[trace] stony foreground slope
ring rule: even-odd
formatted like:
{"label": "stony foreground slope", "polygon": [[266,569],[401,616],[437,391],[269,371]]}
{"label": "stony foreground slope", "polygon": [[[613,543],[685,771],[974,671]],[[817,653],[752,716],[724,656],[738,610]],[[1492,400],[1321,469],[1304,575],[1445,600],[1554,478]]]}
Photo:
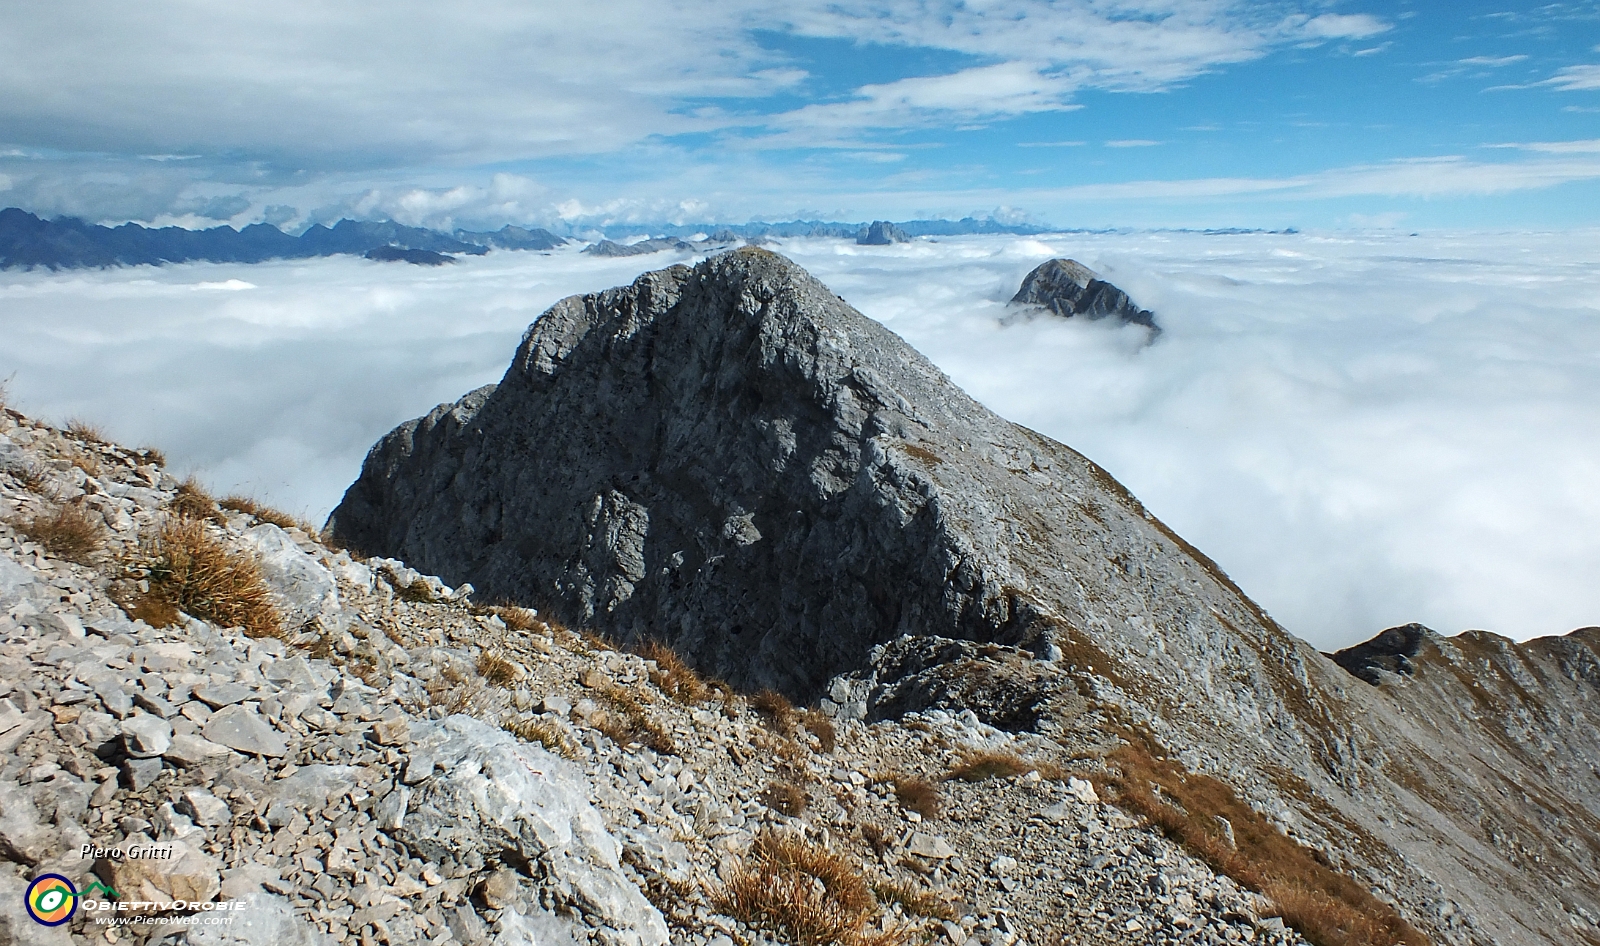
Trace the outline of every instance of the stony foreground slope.
{"label": "stony foreground slope", "polygon": [[[1225,833],[1184,787],[1184,770],[1229,786],[1251,807],[1230,817],[1262,816],[1441,942],[1550,943],[1596,940],[1600,781],[1595,779],[1596,656],[1590,636],[1519,647],[1485,635],[1446,644],[1415,678],[1370,686],[1279,627],[1209,561],[1150,515],[1106,473],[1073,450],[987,412],[896,336],[858,313],[787,259],[751,248],[642,276],[631,286],[560,301],[531,326],[503,380],[397,429],[376,445],[333,519],[340,540],[628,640],[664,639],[700,668],[745,685],[773,685],[844,718],[880,719],[924,708],[967,709],[1006,729],[1148,749],[1170,778],[1151,809],[1209,825],[1197,843],[1215,845]],[[1148,794],[1142,774],[1123,788]],[[1123,754],[1122,771],[1146,764]]]}
{"label": "stony foreground slope", "polygon": [[[1101,746],[996,730],[969,713],[925,712],[881,724],[795,713],[785,703],[706,688],[663,653],[646,660],[513,609],[490,609],[395,560],[361,560],[323,546],[288,519],[239,501],[217,505],[164,471],[154,457],[0,410],[0,903],[0,946],[163,942],[172,946],[327,946],[334,943],[528,946],[813,943],[732,895],[757,885],[826,907],[845,946],[1061,944],[1303,944],[1268,901],[1249,893],[1101,799],[1090,779]],[[242,612],[253,631],[189,613],[154,614],[151,594],[173,586],[172,568],[152,564],[152,543],[191,528],[228,551],[226,562],[260,571],[272,610]],[[122,910],[97,909],[109,895],[95,890],[67,925],[41,927],[22,910],[28,882],[54,872],[86,891],[98,879],[121,895]],[[757,838],[775,838],[820,860],[829,888],[794,866],[761,868]],[[247,592],[242,583],[189,605],[208,614]],[[105,850],[164,849],[161,860],[113,858]],[[992,753],[988,766],[945,780],[979,751]]]}

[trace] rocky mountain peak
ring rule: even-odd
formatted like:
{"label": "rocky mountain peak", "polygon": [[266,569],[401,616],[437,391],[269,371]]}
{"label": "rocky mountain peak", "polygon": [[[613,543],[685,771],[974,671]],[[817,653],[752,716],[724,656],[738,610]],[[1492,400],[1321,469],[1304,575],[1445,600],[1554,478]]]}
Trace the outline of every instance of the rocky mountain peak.
{"label": "rocky mountain peak", "polygon": [[1066,318],[1081,316],[1091,319],[1114,317],[1125,323],[1141,325],[1158,335],[1160,331],[1150,311],[1139,308],[1124,291],[1104,280],[1091,269],[1073,259],[1051,259],[1032,270],[1024,279],[1010,304],[1040,306],[1056,315]]}
{"label": "rocky mountain peak", "polygon": [[[1600,910],[1592,885],[1553,892],[1544,873],[1527,871],[1531,850],[1562,877],[1600,879],[1600,793],[1592,783],[1597,649],[1585,633],[1521,645],[1474,632],[1450,639],[1401,628],[1369,646],[1363,659],[1334,662],[1280,627],[1207,558],[1151,515],[1111,475],[1071,449],[988,412],[888,329],[864,317],[787,258],[748,248],[643,275],[628,286],[562,300],[531,325],[502,381],[399,427],[376,444],[331,522],[336,537],[358,549],[395,558],[625,642],[666,641],[696,668],[746,687],[775,686],[843,721],[936,712],[1035,737],[1098,740],[1107,763],[1178,798],[1198,784],[1222,786],[1180,804],[1238,800],[1225,817],[1319,853],[1313,862],[1355,877],[1379,898],[1359,909],[1394,909],[1443,943],[1558,943]],[[1062,261],[1032,283],[1085,290],[1104,284]],[[1405,668],[1372,687],[1350,675],[1368,666]],[[1417,939],[1392,924],[1370,942]],[[1556,826],[1577,845],[1545,843]]]}

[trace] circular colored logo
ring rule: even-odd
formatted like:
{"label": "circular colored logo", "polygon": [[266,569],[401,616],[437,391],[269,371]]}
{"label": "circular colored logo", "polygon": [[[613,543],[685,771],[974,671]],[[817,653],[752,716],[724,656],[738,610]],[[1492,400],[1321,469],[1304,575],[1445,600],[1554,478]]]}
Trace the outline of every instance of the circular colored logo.
{"label": "circular colored logo", "polygon": [[66,878],[57,874],[44,874],[33,880],[25,892],[25,903],[28,914],[38,923],[47,926],[58,926],[70,920],[77,907],[78,893],[73,884]]}

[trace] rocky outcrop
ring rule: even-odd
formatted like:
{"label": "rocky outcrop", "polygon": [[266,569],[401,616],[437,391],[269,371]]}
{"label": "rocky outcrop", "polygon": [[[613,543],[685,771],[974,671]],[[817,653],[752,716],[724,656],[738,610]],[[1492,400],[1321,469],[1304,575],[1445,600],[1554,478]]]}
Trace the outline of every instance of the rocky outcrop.
{"label": "rocky outcrop", "polygon": [[898,243],[910,242],[912,238],[903,228],[889,221],[874,221],[857,235],[856,243],[860,245],[887,245]]}
{"label": "rocky outcrop", "polygon": [[507,224],[498,231],[476,231],[456,230],[454,236],[459,240],[478,245],[507,250],[550,250],[566,244],[567,240],[541,228],[525,228]]}
{"label": "rocky outcrop", "polygon": [[456,263],[455,257],[431,251],[393,246],[374,247],[363,255],[365,259],[381,262],[403,262],[415,265],[434,266]]}
{"label": "rocky outcrop", "polygon": [[1421,625],[1414,623],[1387,629],[1372,639],[1329,655],[1332,660],[1350,673],[1375,686],[1382,682],[1380,672],[1409,675],[1415,671],[1411,659],[1416,657],[1424,643],[1434,633]]}
{"label": "rocky outcrop", "polygon": [[[503,380],[398,428],[375,446],[331,523],[351,546],[391,556],[627,641],[664,638],[698,666],[748,686],[775,685],[846,718],[913,712],[983,715],[1003,728],[1148,741],[1190,770],[1219,779],[1320,859],[1353,874],[1442,943],[1558,943],[1600,910],[1600,792],[1594,782],[1595,642],[1583,634],[1534,646],[1464,636],[1408,659],[1418,670],[1371,687],[1281,628],[1207,559],[1152,516],[1108,474],[1073,450],[987,412],[887,329],[863,317],[792,263],[766,251],[747,249],[641,276],[631,286],[561,301],[531,326]],[[1575,887],[1556,890],[1532,865],[1533,852]]]}
{"label": "rocky outcrop", "polygon": [[1122,290],[1100,278],[1096,273],[1074,260],[1068,259],[1051,259],[1035,268],[1024,279],[1018,291],[1011,300],[1012,305],[1038,306],[1064,318],[1080,316],[1090,319],[1113,317],[1125,323],[1144,326],[1154,334],[1160,333],[1152,312],[1139,308]]}
{"label": "rocky outcrop", "polygon": [[630,244],[621,244],[608,240],[602,240],[581,250],[584,254],[605,257],[625,257],[650,254],[667,251],[693,252],[701,248],[690,242],[674,237],[649,239]]}

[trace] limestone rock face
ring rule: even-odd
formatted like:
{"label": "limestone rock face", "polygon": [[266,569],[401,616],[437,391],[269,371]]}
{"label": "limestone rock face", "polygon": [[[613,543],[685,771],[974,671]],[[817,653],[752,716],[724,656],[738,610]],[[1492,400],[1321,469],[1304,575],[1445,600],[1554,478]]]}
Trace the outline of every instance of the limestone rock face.
{"label": "limestone rock face", "polygon": [[1167,585],[1240,605],[1238,591],[1220,585],[1100,469],[1072,450],[1000,418],[974,401],[893,333],[859,314],[793,263],[769,252],[748,248],[645,275],[628,287],[561,301],[532,325],[503,381],[394,430],[375,447],[332,519],[339,539],[370,553],[396,556],[454,581],[470,581],[486,597],[519,600],[628,639],[663,637],[700,666],[741,684],[777,686],[798,697],[816,696],[832,675],[860,666],[873,646],[907,633],[1025,645],[1093,622],[1082,589],[1128,573],[1148,580],[1149,605],[1163,610]]}
{"label": "limestone rock face", "polygon": [[[591,787],[576,767],[538,747],[520,743],[511,736],[471,717],[458,715],[420,729],[407,765],[406,782],[421,774],[409,799],[399,836],[407,846],[433,864],[472,861],[509,849],[525,861],[543,863],[581,910],[603,919],[611,928],[631,934],[638,946],[666,946],[669,933],[660,914],[622,873],[621,848],[589,801]],[[516,873],[507,869],[491,877],[490,898],[502,907],[516,898]]]}
{"label": "limestone rock face", "polygon": [[1027,275],[1011,302],[1015,305],[1038,305],[1061,317],[1082,316],[1091,319],[1114,317],[1125,323],[1142,325],[1156,333],[1160,332],[1151,312],[1139,308],[1124,291],[1101,278],[1093,271],[1072,259],[1051,259],[1037,267]]}

